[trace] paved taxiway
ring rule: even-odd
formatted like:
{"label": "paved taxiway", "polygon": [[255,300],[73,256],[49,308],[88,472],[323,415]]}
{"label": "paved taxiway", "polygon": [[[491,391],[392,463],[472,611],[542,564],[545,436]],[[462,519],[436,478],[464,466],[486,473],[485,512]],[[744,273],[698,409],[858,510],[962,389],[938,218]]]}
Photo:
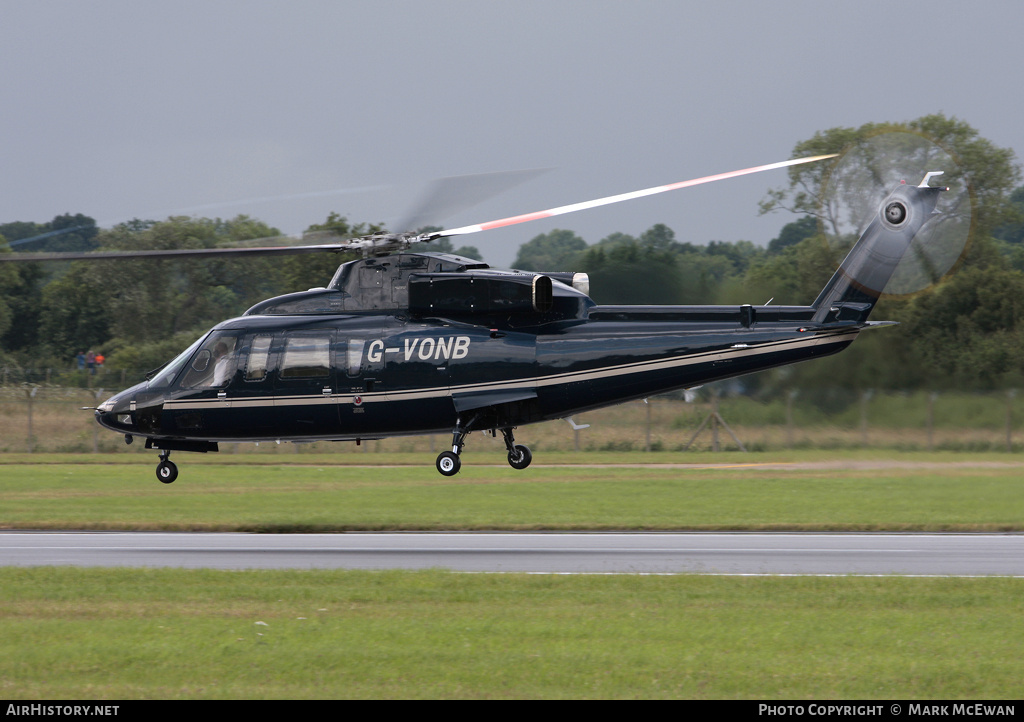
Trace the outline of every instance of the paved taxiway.
{"label": "paved taxiway", "polygon": [[52,565],[264,569],[268,568],[405,569],[439,568],[478,572],[788,574],[875,574],[975,576],[984,575],[1024,576],[1024,534],[701,533],[394,533],[280,534],[117,532],[7,532],[0,532],[0,566]]}

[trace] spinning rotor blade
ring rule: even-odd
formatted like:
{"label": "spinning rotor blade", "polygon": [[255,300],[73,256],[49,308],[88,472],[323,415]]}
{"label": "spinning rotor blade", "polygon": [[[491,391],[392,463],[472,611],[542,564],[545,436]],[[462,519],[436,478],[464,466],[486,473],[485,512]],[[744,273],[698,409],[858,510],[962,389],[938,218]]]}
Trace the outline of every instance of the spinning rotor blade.
{"label": "spinning rotor blade", "polygon": [[[426,242],[439,238],[474,233],[551,217],[740,176],[833,158],[834,154],[795,159],[699,178],[506,218],[454,229],[418,234],[414,232],[392,233],[380,233],[326,244],[273,246],[269,247],[219,247],[215,248],[125,251],[108,251],[85,253],[0,253],[0,263],[7,262],[139,259],[144,258],[181,258],[229,256],[239,257],[277,255],[293,255],[324,252],[361,251],[366,255],[377,255],[404,249],[417,242]],[[493,184],[503,185],[505,190],[544,171],[519,171],[507,173],[488,174],[450,179],[467,187],[475,181],[486,188],[478,188],[470,194],[469,205],[493,194]],[[425,215],[421,213],[408,219],[409,223],[422,219]],[[436,186],[433,198],[439,200],[438,189],[442,186]]]}
{"label": "spinning rotor blade", "polygon": [[923,290],[938,282],[957,267],[964,256],[972,233],[973,200],[965,172],[954,156],[929,139],[916,133],[900,131],[884,133],[861,140],[843,152],[830,170],[822,187],[818,215],[821,232],[838,262],[846,255],[852,243],[878,215],[880,204],[901,180],[909,184],[928,184],[928,178],[936,172],[942,172],[936,183],[949,189],[939,196],[933,215],[918,232],[908,250],[901,258],[883,288],[876,288],[869,277],[852,276],[853,280],[867,288],[890,297],[903,297]]}
{"label": "spinning rotor blade", "polygon": [[[148,258],[207,258],[224,256],[241,257],[294,255],[326,252],[359,251],[369,254],[380,254],[406,247],[416,239],[415,233],[382,233],[319,244],[308,243],[319,238],[326,240],[337,239],[337,235],[327,231],[307,232],[299,236],[280,236],[244,241],[235,246],[194,249],[140,250],[132,251],[7,253],[0,254],[0,262],[68,261],[83,260],[118,260]],[[527,169],[441,178],[431,182],[412,211],[406,214],[396,227],[405,231],[411,231],[468,208],[545,173],[549,169]],[[384,186],[302,194],[293,197],[309,197],[380,189]],[[220,207],[227,204],[211,204],[181,210],[181,212]],[[246,202],[256,202],[274,199],[258,198]],[[282,245],[267,245],[276,241]],[[37,236],[28,241],[40,240]]]}
{"label": "spinning rotor blade", "polygon": [[121,251],[31,253],[0,253],[0,262],[62,261],[85,260],[116,260],[150,258],[176,258],[209,257],[230,255],[237,257],[265,256],[270,255],[294,255],[345,250],[344,244],[335,243],[316,245],[259,247],[220,247],[216,248]]}
{"label": "spinning rotor blade", "polygon": [[465,210],[545,173],[549,169],[530,169],[445,177],[432,181],[412,210],[407,213],[394,227],[398,232],[415,231],[425,226],[438,225],[445,219],[460,211]]}
{"label": "spinning rotor blade", "polygon": [[519,215],[488,222],[429,234],[430,238],[446,237],[473,233],[551,217],[588,209],[657,194],[669,191],[765,171],[832,158],[835,154],[801,158],[698,178],[574,204],[559,207],[543,211]]}

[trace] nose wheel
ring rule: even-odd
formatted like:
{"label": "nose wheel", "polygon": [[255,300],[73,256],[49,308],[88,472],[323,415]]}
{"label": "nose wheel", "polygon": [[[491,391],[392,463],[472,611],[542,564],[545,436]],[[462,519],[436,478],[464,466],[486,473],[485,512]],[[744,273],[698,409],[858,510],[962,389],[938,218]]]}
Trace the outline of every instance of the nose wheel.
{"label": "nose wheel", "polygon": [[461,467],[461,460],[457,453],[446,451],[438,455],[436,462],[436,469],[443,475],[448,476],[452,476],[458,473]]}
{"label": "nose wheel", "polygon": [[443,452],[439,454],[436,460],[436,468],[442,475],[449,476],[453,476],[458,473],[461,467],[461,462],[460,455],[464,446],[465,438],[469,432],[458,426],[453,430],[452,450]]}
{"label": "nose wheel", "polygon": [[175,481],[178,475],[178,470],[176,465],[169,460],[169,452],[165,452],[160,455],[160,461],[156,468],[156,476],[161,483],[169,484]]}

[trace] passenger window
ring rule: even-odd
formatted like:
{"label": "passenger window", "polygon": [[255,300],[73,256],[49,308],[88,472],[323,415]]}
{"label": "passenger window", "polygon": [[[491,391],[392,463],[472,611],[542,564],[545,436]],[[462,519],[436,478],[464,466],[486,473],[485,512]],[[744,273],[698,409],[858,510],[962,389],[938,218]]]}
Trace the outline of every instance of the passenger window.
{"label": "passenger window", "polygon": [[330,337],[297,336],[286,339],[281,374],[281,378],[324,378],[330,375]]}
{"label": "passenger window", "polygon": [[268,362],[272,338],[269,336],[259,336],[254,338],[251,347],[249,354],[244,377],[246,381],[260,381],[265,379],[267,374]]}

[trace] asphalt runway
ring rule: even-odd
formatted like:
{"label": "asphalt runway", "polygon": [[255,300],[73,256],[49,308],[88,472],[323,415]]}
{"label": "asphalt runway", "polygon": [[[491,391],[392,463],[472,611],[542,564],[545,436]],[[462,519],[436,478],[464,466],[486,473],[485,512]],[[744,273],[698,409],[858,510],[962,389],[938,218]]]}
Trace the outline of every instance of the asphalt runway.
{"label": "asphalt runway", "polygon": [[821,575],[1024,576],[1024,534],[750,533],[397,533],[279,534],[122,532],[7,532],[0,532],[0,566],[36,566],[47,565],[245,569],[413,569],[438,568],[468,572],[597,573],[692,573],[742,575]]}

